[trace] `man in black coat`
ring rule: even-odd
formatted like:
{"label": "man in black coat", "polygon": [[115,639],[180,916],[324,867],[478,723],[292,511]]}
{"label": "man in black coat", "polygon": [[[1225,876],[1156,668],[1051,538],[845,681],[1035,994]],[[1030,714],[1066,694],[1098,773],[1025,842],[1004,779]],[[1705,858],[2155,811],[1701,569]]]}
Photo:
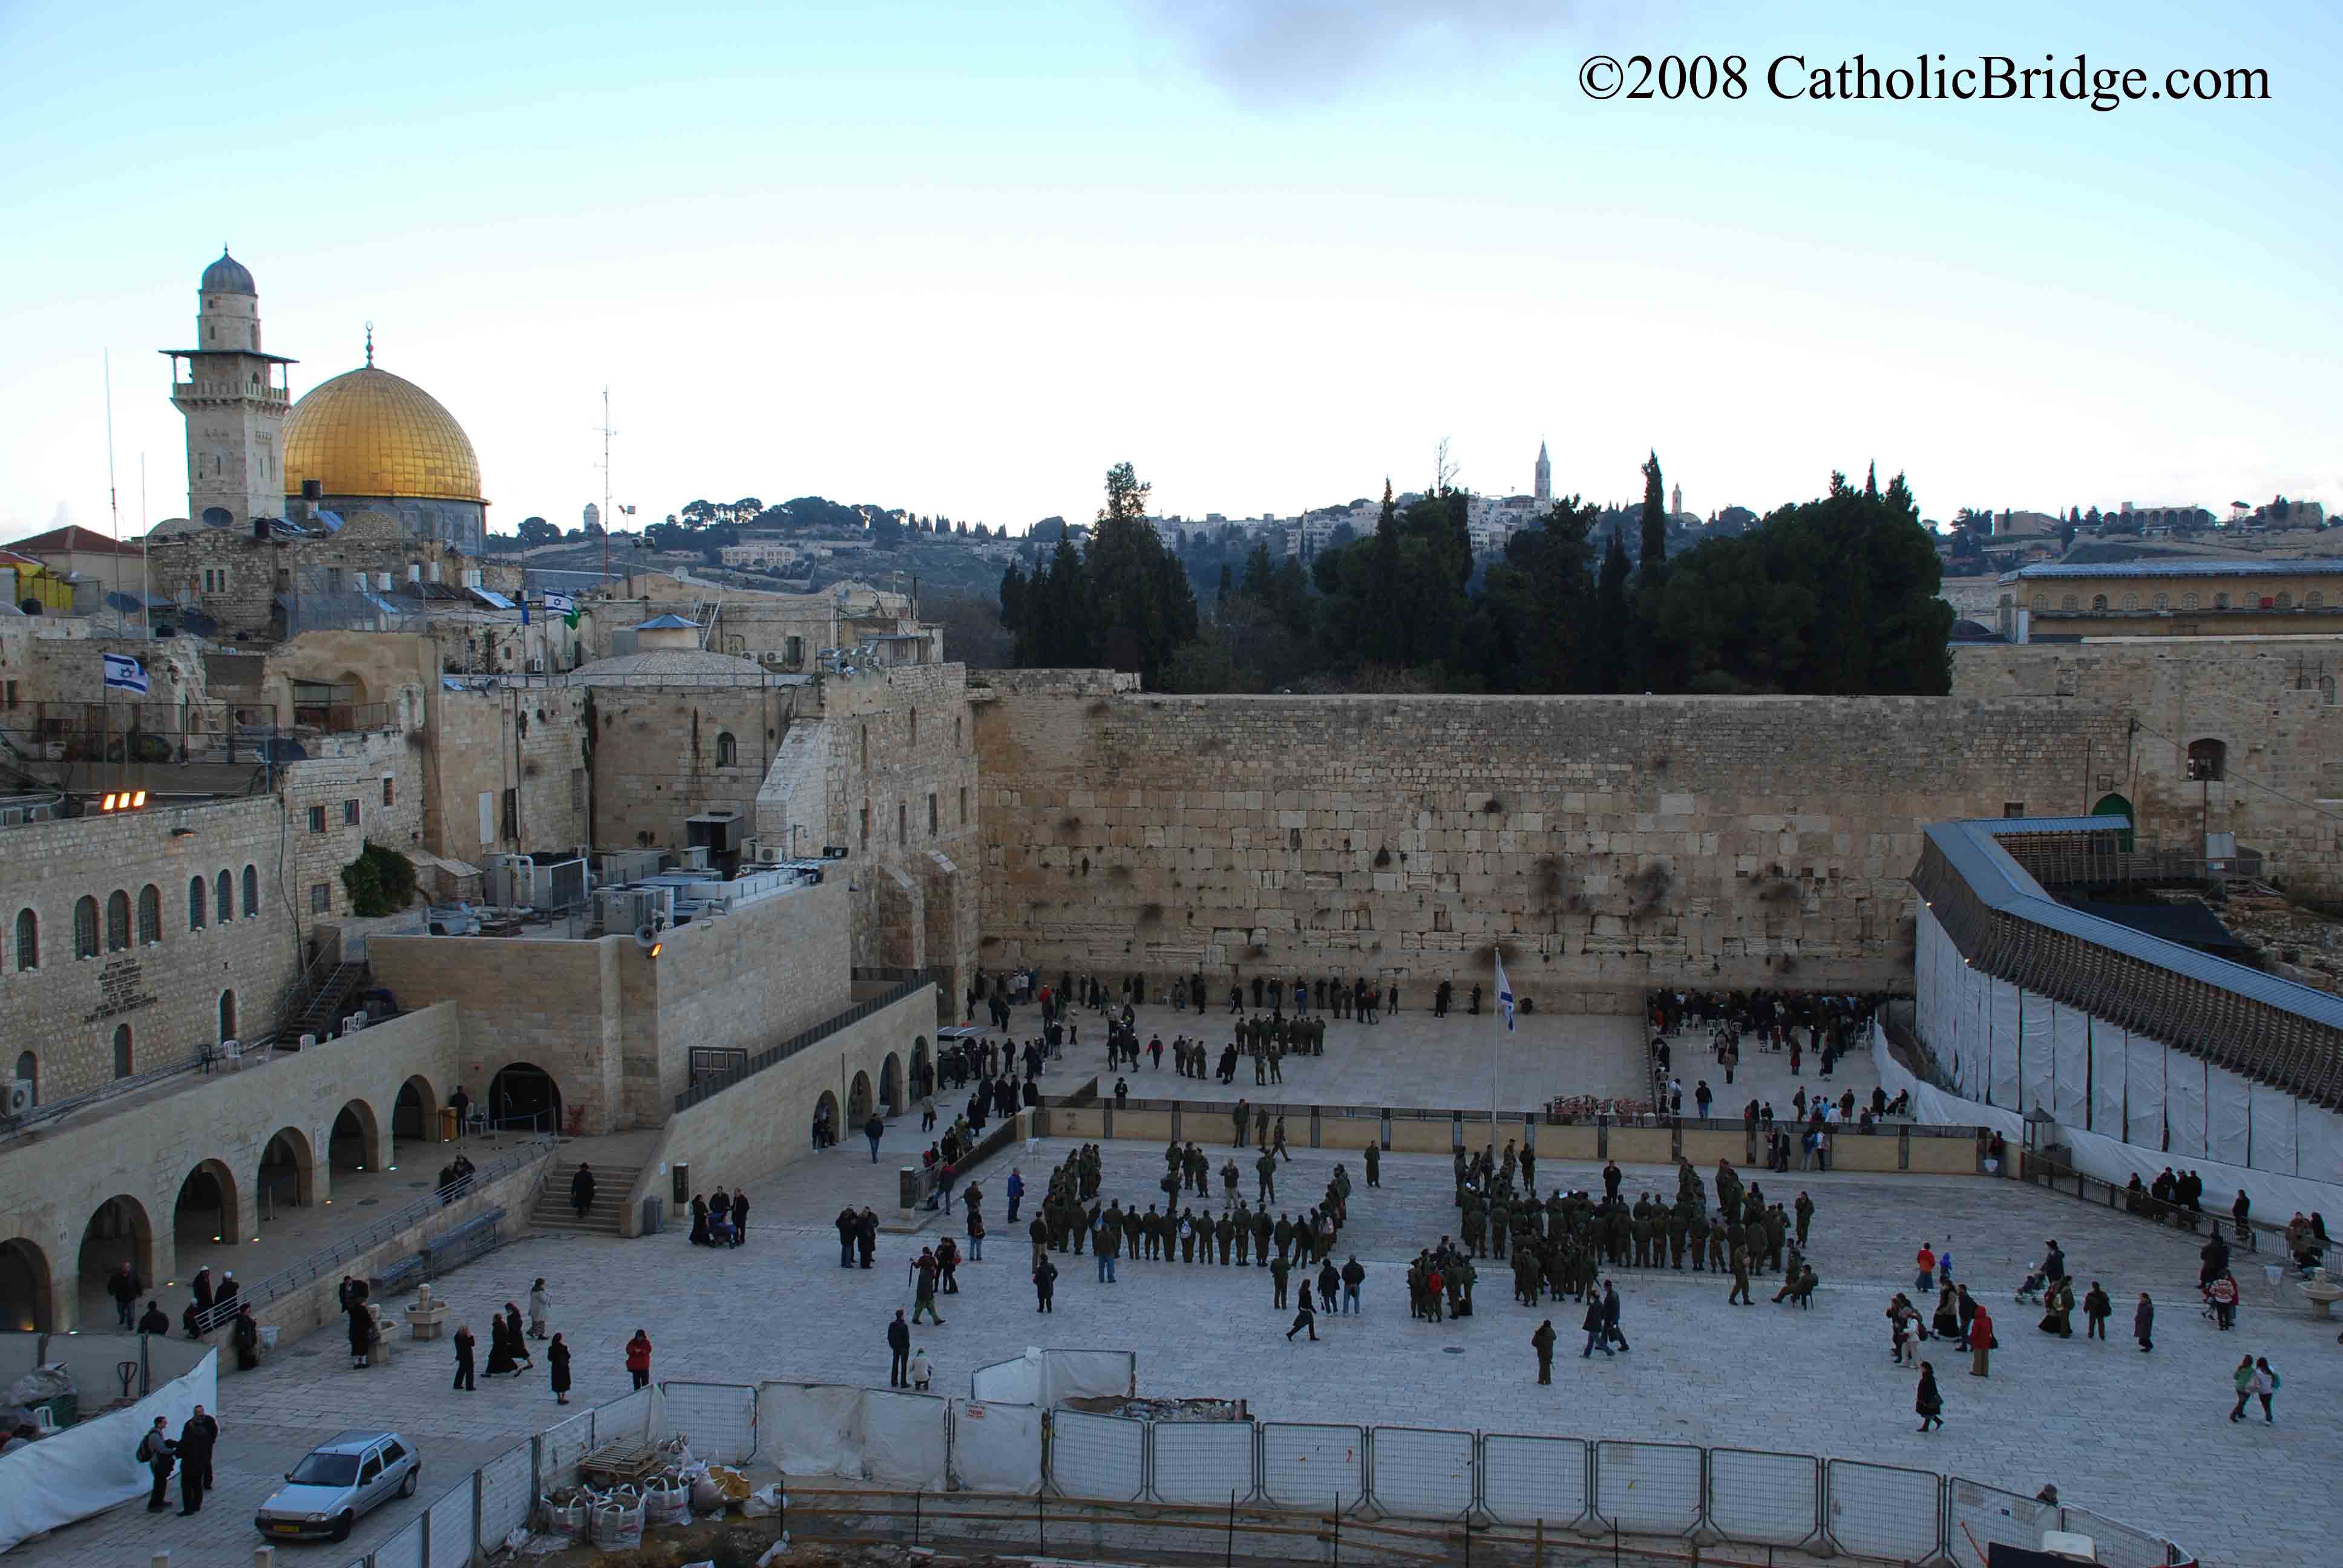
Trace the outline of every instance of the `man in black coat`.
{"label": "man in black coat", "polygon": [[1531,1337],[1538,1365],[1538,1383],[1551,1384],[1552,1362],[1556,1337],[1551,1320],[1543,1321],[1539,1329]]}
{"label": "man in black coat", "polygon": [[897,1309],[886,1332],[891,1354],[890,1387],[908,1387],[908,1362],[910,1346],[910,1334],[901,1309]]}
{"label": "man in black coat", "polygon": [[1582,1351],[1582,1359],[1589,1359],[1596,1349],[1601,1349],[1607,1357],[1614,1354],[1609,1343],[1604,1321],[1604,1304],[1600,1297],[1589,1290],[1582,1326],[1586,1335],[1585,1348]]}
{"label": "man in black coat", "polygon": [[1621,1304],[1612,1282],[1605,1280],[1602,1305],[1603,1331],[1606,1339],[1623,1352],[1631,1349],[1619,1327]]}
{"label": "man in black coat", "polygon": [[182,1494],[182,1516],[191,1515],[200,1511],[203,1495],[212,1485],[212,1455],[218,1433],[217,1422],[199,1403],[183,1427],[178,1444]]}
{"label": "man in black coat", "polygon": [[168,1334],[170,1326],[167,1315],[160,1309],[158,1301],[150,1301],[137,1325],[138,1332],[144,1334]]}
{"label": "man in black coat", "polygon": [[597,1182],[588,1164],[581,1161],[578,1171],[574,1174],[570,1189],[570,1198],[574,1212],[581,1221],[595,1201]]}
{"label": "man in black coat", "polygon": [[134,1329],[138,1298],[144,1293],[144,1283],[130,1262],[125,1261],[108,1280],[106,1289],[116,1304],[119,1327],[125,1330]]}

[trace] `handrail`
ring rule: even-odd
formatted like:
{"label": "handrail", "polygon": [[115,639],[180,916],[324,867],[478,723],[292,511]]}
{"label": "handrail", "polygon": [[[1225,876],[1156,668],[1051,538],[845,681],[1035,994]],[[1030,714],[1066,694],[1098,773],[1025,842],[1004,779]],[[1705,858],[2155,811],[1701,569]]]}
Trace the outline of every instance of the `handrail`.
{"label": "handrail", "polygon": [[2080,1201],[2098,1205],[2097,1189],[2105,1193],[2105,1207],[2137,1215],[2195,1234],[2200,1222],[2209,1224],[2210,1233],[2249,1253],[2260,1253],[2263,1234],[2275,1238],[2278,1254],[2288,1257],[2283,1243],[2285,1226],[2249,1216],[2242,1230],[2228,1211],[2191,1207],[2159,1199],[2143,1190],[2133,1205],[2129,1188],[2082,1171],[2065,1162],[2049,1161],[2039,1151],[2027,1152],[2022,1163],[2021,1180],[2053,1191],[2070,1191]]}
{"label": "handrail", "polygon": [[750,1059],[744,1066],[694,1085],[675,1097],[674,1109],[678,1114],[714,1095],[911,996],[932,982],[923,980],[899,983],[879,996],[866,1000]]}
{"label": "handrail", "polygon": [[557,1136],[530,1140],[498,1160],[381,1218],[365,1229],[313,1253],[246,1288],[237,1298],[196,1318],[198,1332],[207,1332],[230,1320],[236,1308],[274,1301],[314,1282],[345,1261],[374,1249],[399,1232],[418,1224],[478,1186],[513,1173],[531,1162],[549,1159],[562,1141]]}

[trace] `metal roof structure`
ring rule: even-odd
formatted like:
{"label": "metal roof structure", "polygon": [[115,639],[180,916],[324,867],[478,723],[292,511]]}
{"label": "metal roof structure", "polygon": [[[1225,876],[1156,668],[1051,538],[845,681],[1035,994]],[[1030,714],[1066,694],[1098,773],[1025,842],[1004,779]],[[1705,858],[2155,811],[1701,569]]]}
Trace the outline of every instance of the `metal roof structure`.
{"label": "metal roof structure", "polygon": [[2068,907],[2051,897],[1999,841],[2002,837],[2083,833],[2105,835],[2110,846],[2133,827],[2130,818],[2112,816],[2063,819],[1975,819],[1934,825],[1925,829],[1923,857],[1910,879],[1966,960],[1989,974],[2160,1040],[2233,1071],[2332,1108],[2343,1105],[2343,999]]}
{"label": "metal roof structure", "polygon": [[2168,558],[2091,565],[2048,564],[2029,565],[2001,575],[1998,581],[2105,578],[2129,578],[2206,577],[2212,578],[2343,575],[2343,558],[2299,558],[2260,560]]}

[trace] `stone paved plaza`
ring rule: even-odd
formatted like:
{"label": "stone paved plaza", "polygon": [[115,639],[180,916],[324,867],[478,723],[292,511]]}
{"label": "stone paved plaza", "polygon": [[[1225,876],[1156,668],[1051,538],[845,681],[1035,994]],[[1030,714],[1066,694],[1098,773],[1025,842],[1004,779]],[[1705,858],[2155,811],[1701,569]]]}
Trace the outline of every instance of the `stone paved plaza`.
{"label": "stone paved plaza", "polygon": [[[1373,1191],[1359,1171],[1342,1245],[1370,1268],[1362,1316],[1319,1318],[1320,1343],[1287,1342],[1266,1270],[1127,1261],[1114,1286],[1097,1285],[1089,1259],[1063,1258],[1054,1317],[1036,1318],[1021,1235],[1003,1220],[1006,1156],[978,1174],[990,1194],[989,1254],[943,1302],[949,1326],[919,1330],[944,1392],[965,1392],[970,1370],[1038,1345],[1134,1349],[1142,1392],[1243,1396],[1262,1418],[1399,1423],[1727,1444],[1936,1468],[2028,1494],[2053,1481],[2069,1502],[2169,1533],[2215,1564],[2335,1562],[2331,1498],[2343,1380],[2332,1326],[2315,1325],[2298,1301],[2277,1309],[2253,1265],[2237,1332],[2219,1334],[2196,1306],[2195,1240],[2071,1200],[1985,1179],[1813,1175],[1763,1182],[1785,1201],[1803,1186],[1818,1202],[1812,1253],[1824,1283],[1814,1312],[1768,1302],[1728,1307],[1722,1278],[1629,1270],[1620,1275],[1630,1354],[1583,1362],[1568,1302],[1531,1311],[1508,1302],[1509,1271],[1484,1270],[1474,1316],[1434,1327],[1408,1319],[1401,1275],[1406,1257],[1455,1226],[1445,1160],[1393,1155]],[[452,1274],[439,1289],[474,1327],[543,1274],[577,1355],[574,1409],[614,1399],[627,1389],[619,1348],[638,1324],[653,1335],[658,1379],[748,1382],[765,1378],[883,1382],[885,1322],[910,1301],[905,1264],[927,1236],[882,1235],[875,1269],[840,1271],[830,1219],[845,1195],[880,1201],[917,1129],[912,1118],[892,1128],[880,1165],[858,1139],[754,1184],[750,1243],[724,1253],[692,1249],[679,1231],[645,1241],[528,1239]],[[19,1549],[26,1563],[116,1566],[167,1545],[180,1563],[248,1561],[250,1511],[303,1446],[351,1422],[385,1422],[419,1439],[429,1467],[420,1502],[393,1503],[365,1523],[353,1546],[316,1554],[334,1568],[387,1534],[476,1462],[561,1416],[539,1371],[451,1395],[449,1350],[402,1342],[388,1367],[349,1372],[337,1329],[283,1347],[258,1372],[222,1375],[221,1489],[197,1521],[149,1517],[134,1505]],[[1996,1312],[2004,1348],[1981,1382],[1956,1355],[1936,1356],[1948,1421],[1941,1434],[1916,1434],[1912,1374],[1890,1364],[1883,1310],[1922,1238],[1953,1243],[1961,1274]],[[2119,1306],[2110,1342],[2048,1339],[2008,1299],[2026,1265],[2055,1234],[2081,1281],[2102,1280]],[[2276,1426],[2227,1423],[2230,1368],[2244,1351],[2268,1354],[2285,1376]],[[1153,1199],[1161,1150],[1122,1142],[1108,1147],[1105,1195]],[[1281,1193],[1302,1203],[1323,1186],[1332,1157],[1303,1150],[1280,1174]],[[1548,1314],[1564,1338],[1554,1386],[1535,1386],[1529,1333]],[[2159,1302],[2157,1351],[2144,1356],[2129,1343],[2130,1301],[2144,1288]],[[1595,1167],[1544,1162],[1540,1184],[1599,1185]],[[1071,1146],[1053,1141],[1014,1157],[1031,1182]],[[1629,1167],[1626,1190],[1673,1191],[1670,1171]]]}

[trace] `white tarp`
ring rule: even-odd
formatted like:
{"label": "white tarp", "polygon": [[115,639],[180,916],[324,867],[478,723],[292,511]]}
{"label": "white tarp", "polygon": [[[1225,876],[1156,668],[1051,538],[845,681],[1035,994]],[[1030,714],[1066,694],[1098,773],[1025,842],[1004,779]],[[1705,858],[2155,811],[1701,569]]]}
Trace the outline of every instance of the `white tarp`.
{"label": "white tarp", "polygon": [[1985,1126],[1999,1132],[2014,1149],[2022,1144],[2023,1121],[2016,1113],[1944,1092],[1915,1078],[1896,1061],[1887,1045],[1885,1034],[1875,1020],[1872,1032],[1872,1061],[1880,1082],[1891,1098],[1903,1091],[1910,1093],[1915,1121],[1926,1125]]}
{"label": "white tarp", "polygon": [[1041,1405],[1041,1370],[1040,1348],[1032,1347],[1021,1358],[993,1363],[975,1370],[971,1376],[971,1399],[988,1402]]}
{"label": "white tarp", "polygon": [[2206,1067],[2203,1060],[2179,1050],[2167,1049],[2164,1054],[2165,1074],[2165,1113],[2167,1151],[2178,1159],[2195,1161],[2208,1158],[2207,1137],[2207,1119]]}
{"label": "white tarp", "polygon": [[961,1490],[1032,1495],[1040,1490],[1041,1477],[1042,1412],[1031,1404],[1001,1404],[978,1401],[954,1401],[951,1467]]}
{"label": "white tarp", "polygon": [[2291,1176],[2298,1173],[2298,1150],[2296,1124],[2299,1103],[2288,1091],[2268,1085],[2251,1084],[2251,1133],[2250,1165],[2254,1170]]}
{"label": "white tarp", "polygon": [[761,1458],[787,1475],[858,1477],[862,1475],[861,1389],[846,1386],[767,1382],[759,1386],[757,1417]]}
{"label": "white tarp", "polygon": [[882,1485],[922,1491],[943,1491],[947,1468],[947,1401],[940,1396],[866,1389],[862,1393],[863,1479]]}
{"label": "white tarp", "polygon": [[2022,1079],[2017,988],[2004,980],[1982,976],[1986,990],[1992,1056],[1990,1104],[2020,1112],[2031,1108],[2031,1100],[2019,1099],[2026,1086]]}
{"label": "white tarp", "polygon": [[[2038,1040],[2048,1048],[2054,1059],[2054,1089],[2049,1109],[2061,1121],[2087,1124],[2091,1115],[2090,1076],[2092,1065],[2088,1042],[2087,1016],[2028,993],[2025,1029],[2029,1051]],[[2038,1028],[2030,1004],[2041,1000],[2043,1018]]]}
{"label": "white tarp", "polygon": [[[2048,998],[2016,987],[2007,987],[2016,992],[2016,1028],[2019,1038],[2021,1096],[2018,1110],[2029,1110],[2038,1105],[2054,1110],[2062,1090],[2051,1021],[2052,1005]],[[2003,982],[1996,981],[1996,1000],[2005,988]]]}
{"label": "white tarp", "polygon": [[[216,1411],[216,1355],[208,1352],[194,1369],[169,1382],[126,1408],[93,1418],[0,1457],[0,1553],[31,1537],[150,1494],[152,1472],[135,1456],[142,1437],[158,1415],[166,1418],[169,1433],[176,1438],[197,1403]],[[103,1402],[106,1390],[87,1387],[81,1392],[93,1403]]]}
{"label": "white tarp", "polygon": [[2307,1180],[2330,1183],[2343,1183],[2343,1115],[2305,1104],[2298,1104],[2295,1127],[2298,1174]]}
{"label": "white tarp", "polygon": [[1135,1355],[1134,1352],[1051,1349],[1042,1354],[1041,1404],[1051,1409],[1076,1398],[1128,1397],[1135,1394]]}
{"label": "white tarp", "polygon": [[2206,1070],[2207,1085],[2207,1157],[2237,1167],[2251,1165],[2252,1085],[2247,1080],[2226,1070],[2207,1064]]}
{"label": "white tarp", "polygon": [[2059,1008],[2056,1025],[2061,1032],[2062,1050],[2065,1034],[2087,1035],[2091,1075],[2088,1129],[2107,1136],[2121,1137],[2126,1131],[2126,1037],[2122,1029],[2070,1008]]}
{"label": "white tarp", "polygon": [[2241,1186],[2250,1196],[2253,1213],[2260,1219],[2280,1221],[2298,1211],[2343,1212],[2343,1185],[2318,1182],[2203,1160],[2182,1161],[2077,1129],[2062,1129],[2062,1135],[2073,1151],[2077,1169],[2119,1188],[2136,1172],[2147,1186],[2168,1165],[2195,1172],[2206,1183],[2201,1206],[2212,1221],[2223,1222]]}
{"label": "white tarp", "polygon": [[2124,1037],[2126,1058],[2126,1113],[2123,1141],[2145,1150],[2161,1151],[2165,1143],[2166,1087],[2166,1050],[2161,1042],[2145,1035],[2127,1033]]}
{"label": "white tarp", "polygon": [[1916,915],[1915,957],[1915,1032],[1921,1042],[1949,1066],[1950,1049],[1940,988],[1942,929],[1926,904]]}

